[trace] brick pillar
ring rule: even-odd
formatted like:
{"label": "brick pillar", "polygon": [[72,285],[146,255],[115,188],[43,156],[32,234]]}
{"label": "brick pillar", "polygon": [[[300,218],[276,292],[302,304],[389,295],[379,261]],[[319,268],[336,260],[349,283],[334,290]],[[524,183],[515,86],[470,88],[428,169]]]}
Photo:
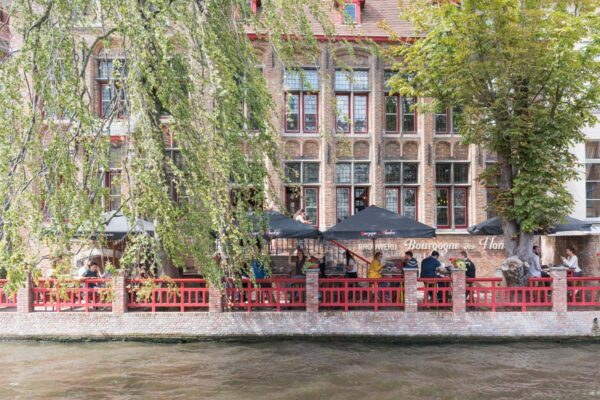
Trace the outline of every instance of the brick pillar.
{"label": "brick pillar", "polygon": [[552,267],[550,273],[553,279],[552,284],[552,311],[557,312],[567,312],[567,268],[563,267]]}
{"label": "brick pillar", "polygon": [[19,288],[17,294],[17,313],[30,313],[34,311],[33,304],[34,297],[33,296],[33,284],[31,272],[27,270],[25,283],[24,287]]}
{"label": "brick pillar", "polygon": [[122,314],[127,312],[128,295],[127,290],[126,283],[126,279],[124,275],[120,274],[113,275],[112,281],[113,291],[112,312],[116,314]]}
{"label": "brick pillar", "polygon": [[207,282],[208,288],[208,292],[209,312],[219,313],[223,312],[223,294],[220,286]]}
{"label": "brick pillar", "polygon": [[451,290],[452,294],[452,303],[453,313],[465,313],[466,309],[466,280],[465,271],[456,268],[452,268],[452,286]]}
{"label": "brick pillar", "polygon": [[319,273],[321,271],[317,268],[306,269],[306,311],[312,313],[317,313],[319,310]]}
{"label": "brick pillar", "polygon": [[413,313],[417,313],[417,306],[418,302],[417,293],[417,282],[418,268],[408,268],[404,267],[404,286],[405,296],[404,298],[405,304],[404,308],[405,312]]}

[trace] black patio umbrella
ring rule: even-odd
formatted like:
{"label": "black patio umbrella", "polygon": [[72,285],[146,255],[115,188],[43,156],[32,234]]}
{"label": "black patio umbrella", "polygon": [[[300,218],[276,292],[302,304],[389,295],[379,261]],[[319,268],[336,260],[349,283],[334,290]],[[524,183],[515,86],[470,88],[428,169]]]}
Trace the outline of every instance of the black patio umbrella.
{"label": "black patio umbrella", "polygon": [[[316,228],[312,226],[293,219],[278,212],[272,211],[268,211],[263,214],[253,214],[251,217],[256,219],[257,223],[266,219],[268,226],[264,232],[265,238],[270,239],[284,238],[299,239],[318,238],[322,233]],[[260,233],[257,230],[256,234]]]}
{"label": "black patio umbrella", "polygon": [[131,220],[121,213],[117,212],[107,212],[102,215],[104,222],[104,229],[101,229],[100,232],[93,233],[90,238],[94,241],[100,237],[110,240],[118,241],[123,239],[130,234],[135,234],[146,233],[153,237],[155,228],[153,223],[140,219]]}
{"label": "black patio umbrella", "polygon": [[324,240],[342,240],[371,239],[374,241],[379,238],[430,238],[435,236],[435,228],[429,226],[409,218],[376,206],[371,206],[363,210],[332,227],[324,233]]}
{"label": "black patio umbrella", "polygon": [[[567,232],[571,231],[580,232],[590,232],[593,224],[570,217],[566,217],[564,223],[558,223],[546,231],[535,233],[540,235],[547,234],[553,234],[559,232]],[[495,217],[469,227],[467,230],[471,235],[499,235],[503,234],[502,224],[499,217]]]}

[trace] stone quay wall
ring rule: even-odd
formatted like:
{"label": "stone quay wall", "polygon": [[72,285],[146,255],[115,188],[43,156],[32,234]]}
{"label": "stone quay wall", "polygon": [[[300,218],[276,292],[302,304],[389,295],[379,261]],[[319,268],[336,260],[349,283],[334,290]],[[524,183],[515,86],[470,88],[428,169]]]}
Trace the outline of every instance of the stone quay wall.
{"label": "stone quay wall", "polygon": [[115,276],[115,289],[112,311],[72,312],[39,311],[32,307],[31,281],[18,293],[16,311],[0,312],[0,338],[41,339],[135,339],[242,338],[277,336],[304,337],[332,337],[347,336],[429,340],[488,338],[492,340],[528,338],[576,338],[597,336],[600,332],[598,325],[600,310],[569,311],[567,307],[567,289],[566,270],[558,267],[553,272],[551,311],[468,311],[465,305],[465,279],[463,271],[454,271],[452,278],[452,308],[446,311],[421,311],[418,306],[416,270],[407,270],[405,278],[405,308],[400,311],[319,311],[318,296],[318,271],[308,271],[306,283],[307,298],[306,310],[275,312],[271,311],[235,312],[224,311],[219,290],[211,286],[208,312],[152,312],[127,310],[125,279]]}

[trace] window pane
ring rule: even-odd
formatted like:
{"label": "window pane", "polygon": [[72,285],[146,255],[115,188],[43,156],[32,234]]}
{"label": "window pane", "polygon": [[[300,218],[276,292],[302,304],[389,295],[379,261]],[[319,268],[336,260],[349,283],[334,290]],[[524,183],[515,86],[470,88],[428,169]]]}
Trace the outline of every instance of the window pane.
{"label": "window pane", "polygon": [[403,183],[408,184],[414,184],[418,182],[418,163],[404,163],[403,166]]}
{"label": "window pane", "polygon": [[448,189],[436,189],[436,226],[449,226],[448,211],[449,201],[448,196]]}
{"label": "window pane", "polygon": [[600,183],[598,182],[586,182],[586,199],[591,200],[600,200]]}
{"label": "window pane", "polygon": [[386,124],[385,127],[386,131],[391,132],[397,132],[398,128],[398,96],[386,96],[385,99]]}
{"label": "window pane", "polygon": [[416,197],[417,188],[406,188],[403,192],[403,202],[402,206],[403,210],[403,215],[416,220],[417,219],[416,210],[417,210],[416,205],[417,200]]}
{"label": "window pane", "polygon": [[496,217],[496,213],[494,207],[493,209],[492,204],[496,197],[496,190],[494,189],[489,189],[489,187],[486,191],[486,209],[487,219],[491,218]]}
{"label": "window pane", "polygon": [[335,73],[334,79],[335,83],[334,88],[335,86],[335,91],[350,91],[351,89],[350,76],[350,72],[346,71],[338,70]]}
{"label": "window pane", "polygon": [[600,216],[600,200],[587,200],[586,203],[586,218],[599,218]]}
{"label": "window pane", "polygon": [[317,224],[318,220],[318,189],[314,188],[305,188],[304,191],[304,207],[306,215],[306,219],[313,224]]}
{"label": "window pane", "polygon": [[286,204],[286,208],[288,212],[292,215],[296,213],[301,207],[301,203],[299,193],[299,187],[286,187],[286,198],[285,196]]}
{"label": "window pane", "polygon": [[455,188],[454,191],[454,198],[453,205],[456,207],[465,207],[467,203],[467,193],[466,189]]}
{"label": "window pane", "polygon": [[309,91],[315,91],[319,90],[319,77],[318,70],[312,69],[305,69],[302,78],[303,78],[302,85],[303,89]]}
{"label": "window pane", "polygon": [[299,71],[286,69],[284,75],[284,84],[285,90],[290,91],[298,91],[302,89],[302,82],[301,77]]}
{"label": "window pane", "polygon": [[440,184],[451,183],[451,164],[449,163],[436,163],[436,183]]}
{"label": "window pane", "polygon": [[287,95],[286,98],[287,102],[286,107],[286,131],[298,131],[299,127],[298,125],[299,121],[299,95]]}
{"label": "window pane", "polygon": [[103,84],[101,87],[101,95],[102,117],[106,117],[110,115],[112,111],[111,106],[113,94],[112,87],[110,84]]}
{"label": "window pane", "polygon": [[354,212],[355,214],[363,210],[367,207],[368,207],[368,188],[355,188],[354,191]]}
{"label": "window pane", "polygon": [[436,114],[435,117],[435,129],[437,133],[446,133],[447,131],[447,116],[444,112],[444,114]]}
{"label": "window pane", "polygon": [[350,198],[350,188],[337,188],[336,193],[336,198],[337,222],[340,222],[345,219],[349,216]]}
{"label": "window pane", "polygon": [[402,165],[401,163],[386,163],[384,167],[384,182],[387,184],[397,184],[401,183],[401,179]]}
{"label": "window pane", "polygon": [[469,175],[469,164],[463,164],[465,163],[461,164],[454,164],[454,183],[468,183]]}
{"label": "window pane", "polygon": [[388,91],[390,90],[389,83],[389,79],[394,76],[394,74],[393,72],[388,70],[389,71],[384,71],[384,91]]}
{"label": "window pane", "polygon": [[98,78],[101,79],[108,79],[112,77],[113,65],[113,64],[112,60],[100,60],[98,64]]}
{"label": "window pane", "polygon": [[357,132],[367,132],[367,96],[354,96],[354,131]]}
{"label": "window pane", "polygon": [[467,218],[466,214],[468,198],[467,197],[467,189],[461,188],[454,188],[453,204],[453,208],[454,226],[466,226],[467,222]]}
{"label": "window pane", "polygon": [[363,70],[353,71],[353,83],[352,81],[353,90],[358,91],[365,91],[369,90],[369,71]]}
{"label": "window pane", "polygon": [[459,127],[461,120],[462,112],[462,108],[460,107],[454,107],[452,110],[452,132],[454,133],[458,133],[459,131]]}
{"label": "window pane", "polygon": [[301,163],[299,162],[296,162],[292,163],[285,163],[285,175],[288,182],[293,183],[301,183]]}
{"label": "window pane", "polygon": [[399,212],[398,207],[398,189],[396,188],[389,188],[387,189],[386,190],[386,209],[392,212],[397,213]]}
{"label": "window pane", "polygon": [[586,153],[586,158],[589,159],[600,159],[600,141],[586,141],[585,145]]}
{"label": "window pane", "polygon": [[344,24],[355,24],[356,22],[357,15],[356,8],[356,4],[345,4],[344,9]]}
{"label": "window pane", "polygon": [[369,163],[355,163],[354,166],[354,183],[368,183],[369,181]]}
{"label": "window pane", "polygon": [[304,95],[303,99],[304,103],[304,132],[317,132],[317,95]]}
{"label": "window pane", "polygon": [[415,119],[414,102],[414,98],[411,97],[407,98],[402,96],[402,128],[403,132],[415,132]]}
{"label": "window pane", "polygon": [[454,226],[457,227],[462,227],[466,226],[466,208],[462,207],[454,207]]}
{"label": "window pane", "polygon": [[336,96],[336,126],[338,131],[343,132],[349,132],[349,96]]}
{"label": "window pane", "polygon": [[318,163],[314,163],[310,162],[312,163],[304,163],[303,175],[303,183],[319,183],[319,170],[320,164]]}
{"label": "window pane", "polygon": [[600,181],[600,164],[587,163],[586,166],[586,180],[589,181]]}
{"label": "window pane", "polygon": [[118,144],[111,144],[109,151],[109,168],[114,169],[118,169],[122,168],[122,145]]}
{"label": "window pane", "polygon": [[337,163],[336,166],[336,183],[341,184],[350,184],[351,182],[351,164],[349,163]]}

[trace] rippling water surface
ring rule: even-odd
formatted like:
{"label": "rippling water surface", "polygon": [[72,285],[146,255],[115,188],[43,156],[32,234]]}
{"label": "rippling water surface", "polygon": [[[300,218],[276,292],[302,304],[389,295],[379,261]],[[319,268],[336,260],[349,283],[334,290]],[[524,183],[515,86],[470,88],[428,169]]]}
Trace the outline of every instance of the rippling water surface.
{"label": "rippling water surface", "polygon": [[256,343],[228,342],[208,342],[188,344],[159,344],[120,342],[65,344],[28,342],[0,342],[0,399],[102,399],[106,398],[181,399],[193,398],[236,399],[547,399],[563,398],[568,399],[600,398],[600,344],[527,343],[496,345],[410,345],[352,341],[324,342],[280,340]]}

